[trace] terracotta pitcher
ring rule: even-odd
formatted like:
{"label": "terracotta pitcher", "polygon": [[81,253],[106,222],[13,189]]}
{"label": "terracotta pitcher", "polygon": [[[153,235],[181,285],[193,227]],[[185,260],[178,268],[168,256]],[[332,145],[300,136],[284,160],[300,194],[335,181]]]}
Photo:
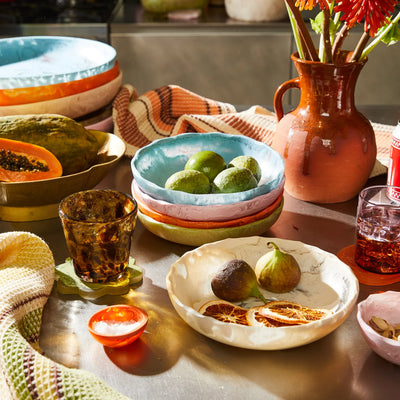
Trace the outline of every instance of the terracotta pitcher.
{"label": "terracotta pitcher", "polygon": [[[274,106],[278,121],[276,132],[272,145],[284,158],[286,179],[285,188],[289,194],[298,199],[320,203],[333,203],[346,201],[356,196],[366,182],[373,168],[376,157],[376,145],[374,131],[369,121],[355,108],[354,95],[357,79],[365,62],[347,62],[350,52],[342,52],[338,61],[333,64],[301,60],[295,52],[291,57],[300,77],[282,83],[275,93]],[[301,92],[299,106],[294,110],[284,116],[282,101],[284,93],[291,88],[298,88]]]}

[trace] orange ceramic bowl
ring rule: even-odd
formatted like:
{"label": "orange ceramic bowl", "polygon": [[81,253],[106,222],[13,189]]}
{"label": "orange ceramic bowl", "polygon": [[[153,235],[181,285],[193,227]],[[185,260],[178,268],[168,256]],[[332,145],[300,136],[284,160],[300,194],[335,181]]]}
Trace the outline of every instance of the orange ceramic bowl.
{"label": "orange ceramic bowl", "polygon": [[283,197],[283,190],[274,202],[264,209],[254,214],[247,216],[225,221],[193,221],[181,219],[157,212],[144,203],[139,198],[135,198],[138,204],[138,207],[141,212],[156,221],[185,228],[204,229],[210,229],[227,228],[241,226],[266,218],[275,211],[275,209],[279,207]]}
{"label": "orange ceramic bowl", "polygon": [[143,310],[137,307],[129,305],[114,305],[103,309],[102,309],[92,315],[88,322],[88,329],[92,336],[100,343],[108,347],[121,347],[129,344],[135,341],[144,331],[148,322],[148,314]]}
{"label": "orange ceramic bowl", "polygon": [[101,86],[117,78],[119,74],[119,63],[116,61],[113,67],[106,71],[86,78],[60,83],[43,86],[35,86],[23,88],[5,89],[0,89],[0,106],[6,106],[19,105],[39,102],[62,98],[84,92]]}

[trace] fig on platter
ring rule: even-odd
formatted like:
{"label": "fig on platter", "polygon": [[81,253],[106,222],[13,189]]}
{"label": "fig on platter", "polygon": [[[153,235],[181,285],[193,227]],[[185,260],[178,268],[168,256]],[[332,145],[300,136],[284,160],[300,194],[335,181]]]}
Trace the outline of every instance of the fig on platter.
{"label": "fig on platter", "polygon": [[249,264],[243,260],[233,259],[224,264],[216,273],[211,282],[211,287],[214,294],[221,299],[234,302],[245,300],[249,297],[256,297],[260,299],[265,303],[267,303],[267,301],[261,293],[258,287],[256,274]]}
{"label": "fig on platter", "polygon": [[256,263],[255,271],[258,283],[261,287],[272,292],[279,293],[283,293],[288,292],[297,287],[301,277],[301,270],[295,258],[291,254],[281,251],[277,245],[271,241],[267,244],[273,246],[273,250],[263,255]]}

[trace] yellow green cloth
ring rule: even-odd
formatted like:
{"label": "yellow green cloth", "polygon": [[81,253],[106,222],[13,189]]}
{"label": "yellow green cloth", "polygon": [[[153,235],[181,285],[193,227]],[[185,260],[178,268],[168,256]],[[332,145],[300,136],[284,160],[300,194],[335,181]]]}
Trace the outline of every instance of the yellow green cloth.
{"label": "yellow green cloth", "polygon": [[25,232],[0,233],[0,400],[26,400],[35,399],[46,400],[61,399],[68,400],[72,399],[97,400],[127,400],[127,398],[111,388],[93,374],[79,369],[68,368],[47,358],[40,353],[39,346],[39,334],[41,325],[43,308],[47,301],[54,283],[55,265],[52,253],[46,243],[36,235]]}

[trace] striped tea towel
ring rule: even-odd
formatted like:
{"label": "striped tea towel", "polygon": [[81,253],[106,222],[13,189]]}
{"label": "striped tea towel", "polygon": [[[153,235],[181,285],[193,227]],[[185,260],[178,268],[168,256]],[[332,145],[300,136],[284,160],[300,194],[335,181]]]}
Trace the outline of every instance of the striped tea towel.
{"label": "striped tea towel", "polygon": [[0,234],[0,387],[0,400],[42,400],[69,399],[96,400],[105,399],[127,400],[128,399],[109,387],[93,374],[83,370],[68,368],[53,361],[41,354],[39,348],[39,335],[41,324],[43,308],[53,287],[55,271],[53,255],[46,243],[33,234],[25,232],[11,232]]}
{"label": "striped tea towel", "polygon": [[[234,106],[206,98],[175,85],[169,85],[148,92],[140,96],[132,85],[127,84],[122,87],[113,102],[113,111],[114,133],[120,137],[126,143],[128,156],[133,156],[138,149],[157,139],[171,136],[186,132],[219,132],[233,134],[242,134],[271,145],[275,133],[277,120],[275,114],[260,106],[253,106],[242,112],[237,112]],[[385,173],[388,163],[391,138],[394,126],[372,123],[376,136],[378,150],[377,161],[371,176],[375,176]]]}

